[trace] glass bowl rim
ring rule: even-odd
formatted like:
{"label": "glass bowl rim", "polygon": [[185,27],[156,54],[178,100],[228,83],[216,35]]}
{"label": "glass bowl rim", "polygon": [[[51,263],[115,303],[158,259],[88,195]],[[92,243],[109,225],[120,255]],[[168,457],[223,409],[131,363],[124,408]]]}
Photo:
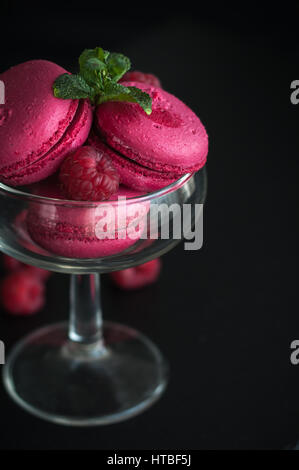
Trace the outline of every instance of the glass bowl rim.
{"label": "glass bowl rim", "polygon": [[[55,198],[33,194],[4,184],[5,183],[0,182],[0,190],[1,190],[10,197],[14,197],[26,200],[35,201],[40,203],[51,204],[84,208],[85,207],[96,207],[100,205],[114,204],[118,204],[118,200],[92,201],[80,201],[65,199]],[[156,199],[161,197],[180,188],[183,185],[193,176],[193,173],[187,173],[172,183],[162,188],[139,196],[129,197],[125,199],[131,203],[135,201],[142,202]]]}

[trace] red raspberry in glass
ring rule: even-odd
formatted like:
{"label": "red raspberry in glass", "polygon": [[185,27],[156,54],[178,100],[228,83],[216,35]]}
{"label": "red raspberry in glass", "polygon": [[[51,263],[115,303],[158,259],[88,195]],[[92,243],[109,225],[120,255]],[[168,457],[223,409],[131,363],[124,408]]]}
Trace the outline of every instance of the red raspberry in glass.
{"label": "red raspberry in glass", "polygon": [[161,269],[161,260],[158,258],[151,261],[138,266],[119,271],[114,272],[110,273],[110,277],[115,284],[119,287],[125,290],[129,290],[138,289],[150,284],[154,283],[158,279]]}
{"label": "red raspberry in glass", "polygon": [[152,74],[140,72],[141,71],[129,71],[121,78],[120,83],[126,81],[134,81],[143,83],[156,87],[162,87],[159,78]]}
{"label": "red raspberry in glass", "polygon": [[61,166],[59,175],[59,179],[62,184],[62,186],[68,197],[74,200],[89,201],[97,201],[108,200],[112,194],[117,192],[119,185],[119,176],[117,171],[113,166],[110,157],[104,151],[100,151],[90,146],[85,146],[80,148],[66,157]]}
{"label": "red raspberry in glass", "polygon": [[43,307],[45,302],[45,290],[43,282],[34,275],[25,269],[19,270],[9,274],[1,281],[0,288],[1,303],[8,312],[14,315],[30,315],[35,313]]}

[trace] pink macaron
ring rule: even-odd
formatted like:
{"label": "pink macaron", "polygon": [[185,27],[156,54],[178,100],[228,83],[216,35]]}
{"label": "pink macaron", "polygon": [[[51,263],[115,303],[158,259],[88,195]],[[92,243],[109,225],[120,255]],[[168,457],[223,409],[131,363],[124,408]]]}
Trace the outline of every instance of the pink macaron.
{"label": "pink macaron", "polygon": [[95,121],[88,143],[102,150],[104,145],[112,160],[114,165],[119,172],[122,183],[142,191],[156,190],[169,184],[184,174],[194,172],[203,167],[206,161],[208,150],[208,137],[205,129],[200,120],[192,110],[180,100],[163,89],[138,82],[123,82],[124,86],[134,86],[149,94],[152,99],[152,112],[149,116],[136,103],[116,102],[109,102],[99,105],[96,110]]}
{"label": "pink macaron", "polygon": [[[125,199],[139,197],[141,193],[121,186],[118,192],[112,196],[110,201],[99,203],[83,203],[68,201],[67,203],[36,201],[30,204],[27,215],[27,229],[33,241],[51,253],[70,258],[95,258],[107,256],[122,252],[136,243],[140,238],[146,226],[147,213],[149,209],[149,202]],[[47,180],[39,183],[34,187],[32,192],[38,195],[58,199],[64,199],[64,195],[56,181]]]}
{"label": "pink macaron", "polygon": [[87,138],[91,127],[92,119],[92,109],[88,100],[63,100],[55,97],[52,90],[53,83],[58,76],[66,72],[63,68],[51,62],[43,60],[32,60],[13,67],[0,75],[0,79],[5,85],[5,104],[0,106],[0,181],[12,186],[24,185],[42,180],[56,171],[65,155],[83,144]]}

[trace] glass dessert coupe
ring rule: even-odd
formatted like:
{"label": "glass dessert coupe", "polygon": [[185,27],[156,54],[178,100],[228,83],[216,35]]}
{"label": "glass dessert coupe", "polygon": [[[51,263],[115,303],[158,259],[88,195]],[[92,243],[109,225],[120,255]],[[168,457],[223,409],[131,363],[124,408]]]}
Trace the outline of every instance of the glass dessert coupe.
{"label": "glass dessert coupe", "polygon": [[[156,233],[139,238],[120,252],[96,258],[85,258],[67,257],[50,252],[32,240],[27,230],[26,218],[29,212],[53,214],[53,222],[57,213],[71,215],[75,218],[84,211],[93,211],[107,202],[95,203],[70,201],[40,196],[20,189],[12,188],[0,183],[0,250],[5,253],[25,263],[38,266],[45,269],[70,274],[70,324],[63,323],[53,324],[35,331],[19,342],[11,351],[3,369],[4,384],[11,397],[22,407],[36,416],[59,424],[83,426],[107,424],[124,420],[137,414],[147,408],[159,398],[166,387],[168,376],[168,366],[158,348],[142,334],[126,326],[108,322],[103,324],[100,301],[100,273],[123,269],[147,262],[164,254],[181,241],[173,232],[173,227],[170,222],[168,238],[161,236],[163,221],[160,217]],[[146,229],[150,226],[148,222],[158,205],[162,204],[168,209],[173,205],[182,208],[184,204],[191,205],[192,228],[196,222],[195,206],[204,202],[206,196],[207,180],[205,168],[196,173],[185,175],[169,186],[141,197],[127,199],[124,203],[135,211],[136,207],[145,207]],[[170,216],[174,218],[174,211],[169,211]],[[54,236],[57,225],[53,224]],[[115,206],[121,203],[114,201]]]}

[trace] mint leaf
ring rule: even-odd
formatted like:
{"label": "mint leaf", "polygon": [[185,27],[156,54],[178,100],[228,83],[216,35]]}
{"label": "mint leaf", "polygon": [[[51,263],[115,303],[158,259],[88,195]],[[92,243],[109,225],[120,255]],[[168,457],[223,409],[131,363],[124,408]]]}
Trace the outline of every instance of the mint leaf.
{"label": "mint leaf", "polygon": [[104,91],[104,93],[98,97],[97,101],[97,105],[108,101],[128,101],[129,98],[127,88],[121,85],[110,80],[111,81],[106,81]]}
{"label": "mint leaf", "polygon": [[130,69],[131,65],[129,58],[119,53],[110,53],[99,47],[94,48],[96,49],[88,49],[84,50],[79,59],[80,73],[84,74],[87,69],[91,69],[101,71],[106,70],[109,75],[110,79],[116,82]]}
{"label": "mint leaf", "polygon": [[111,81],[106,83],[103,95],[99,96],[97,100],[97,105],[109,101],[122,101],[127,102],[138,103],[147,114],[151,114],[152,108],[152,100],[150,96],[146,93],[135,87],[126,87],[120,84]]}
{"label": "mint leaf", "polygon": [[103,50],[101,47],[96,47],[94,50],[97,58],[106,63],[106,61],[110,54],[110,52],[108,51]]}
{"label": "mint leaf", "polygon": [[79,58],[79,61],[80,71],[84,70],[86,66],[86,63],[91,59],[95,59],[101,62],[105,65],[106,64],[106,60],[110,53],[108,51],[104,51],[102,48],[98,47],[94,48],[96,49],[85,49],[81,54]]}
{"label": "mint leaf", "polygon": [[152,99],[149,94],[148,94],[144,92],[138,88],[136,87],[130,86],[125,88],[128,90],[131,97],[135,102],[139,104],[146,113],[146,114],[150,115],[152,111]]}
{"label": "mint leaf", "polygon": [[58,98],[67,99],[79,99],[92,98],[94,94],[93,89],[89,86],[81,75],[78,75],[65,73],[59,76],[55,81],[53,85],[54,96]]}
{"label": "mint leaf", "polygon": [[85,50],[79,57],[80,75],[82,75],[88,84],[98,90],[98,93],[102,89],[104,84],[105,76],[107,76],[107,67],[104,61],[107,54],[101,48],[97,48],[92,50],[90,49]]}
{"label": "mint leaf", "polygon": [[120,80],[120,79],[131,67],[131,63],[129,59],[130,58],[128,58],[122,54],[116,53],[111,53],[108,58],[107,61],[107,65],[108,71],[110,75],[110,79],[116,82]]}

